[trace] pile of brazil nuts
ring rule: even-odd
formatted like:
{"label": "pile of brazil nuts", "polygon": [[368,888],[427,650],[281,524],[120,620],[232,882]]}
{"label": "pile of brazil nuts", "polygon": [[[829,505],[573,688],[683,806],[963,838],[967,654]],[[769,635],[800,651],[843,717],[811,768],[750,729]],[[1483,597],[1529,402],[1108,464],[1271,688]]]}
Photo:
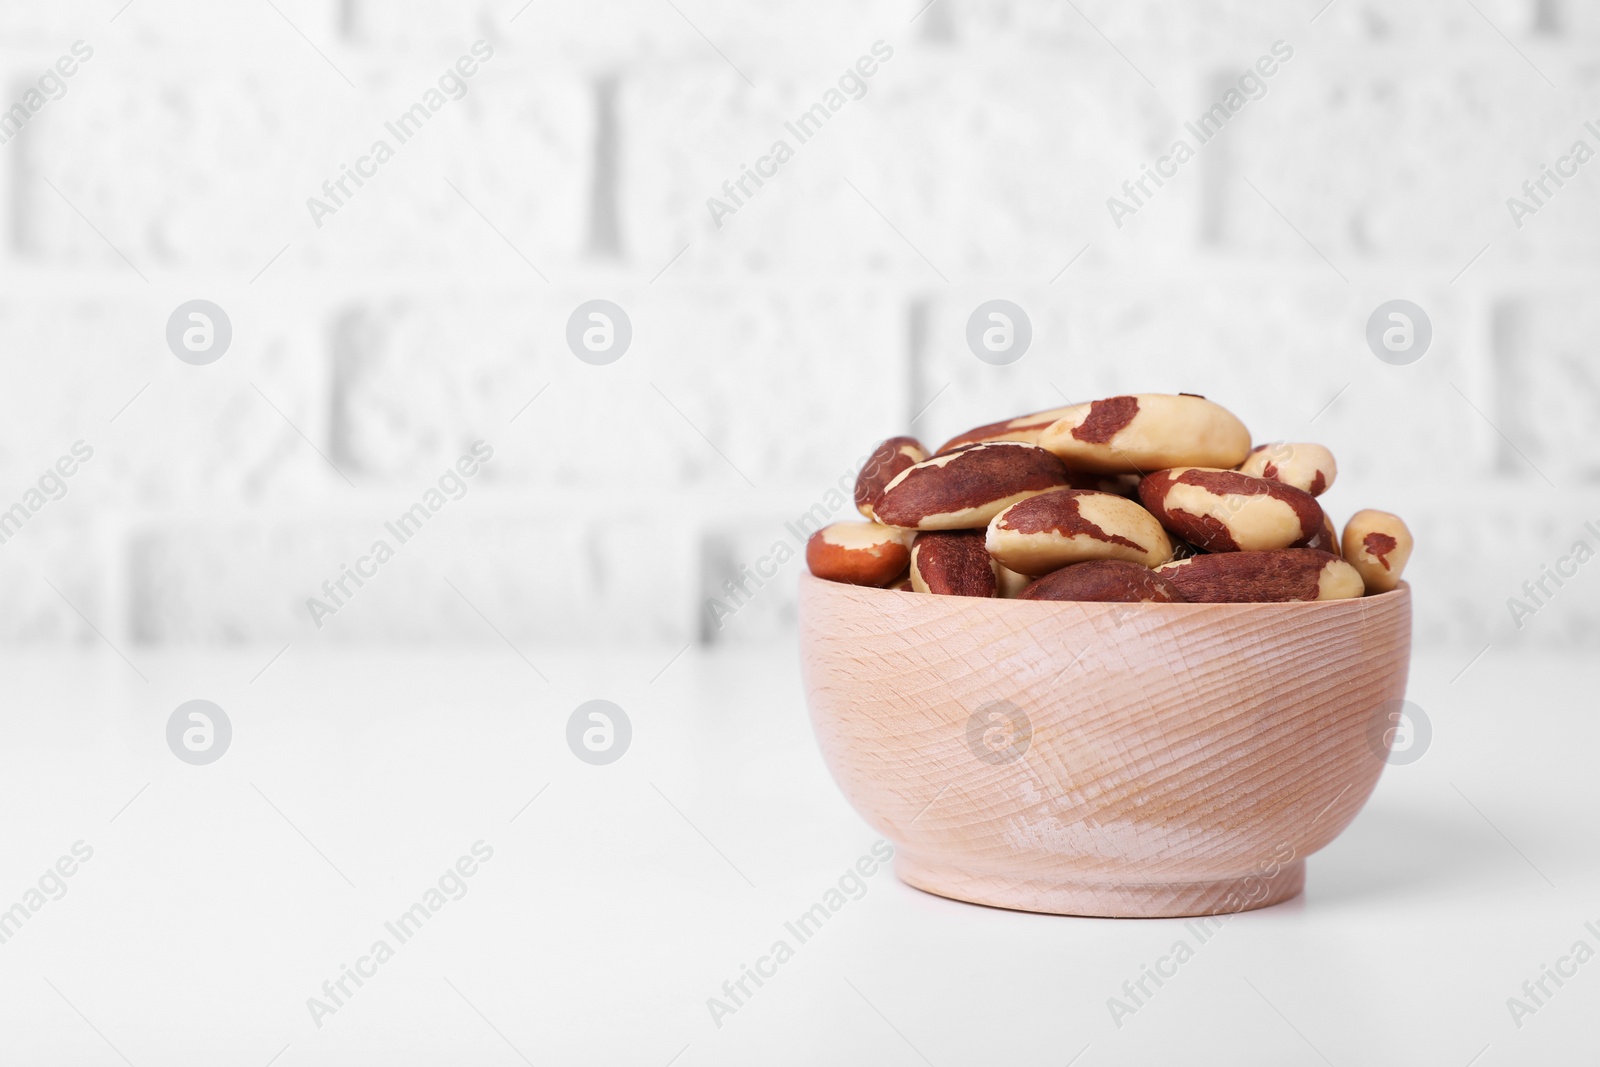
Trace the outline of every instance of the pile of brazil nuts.
{"label": "pile of brazil nuts", "polygon": [[1199,395],[1138,394],[1067,406],[978,427],[953,438],[931,454],[914,437],[893,437],[877,445],[858,476],[854,501],[867,522],[834,523],[811,535],[805,552],[811,573],[826,580],[944,595],[1108,602],[1277,602],[1334,600],[1395,589],[1415,543],[1403,520],[1388,512],[1362,509],[1348,520],[1341,536],[1317,499],[1335,481],[1336,465],[1330,450],[1312,442],[1253,445],[1247,427],[1227,409]]}

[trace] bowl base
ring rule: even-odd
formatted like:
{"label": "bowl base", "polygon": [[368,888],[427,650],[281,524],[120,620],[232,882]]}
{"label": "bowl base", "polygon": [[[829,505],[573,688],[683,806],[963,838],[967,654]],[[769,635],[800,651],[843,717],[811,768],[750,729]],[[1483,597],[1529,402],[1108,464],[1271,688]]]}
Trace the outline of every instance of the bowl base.
{"label": "bowl base", "polygon": [[1207,882],[1134,883],[1102,883],[1059,881],[976,873],[936,862],[927,862],[900,849],[894,859],[895,874],[901,881],[923,891],[956,900],[1016,910],[1074,916],[1142,918],[1177,917],[1230,914],[1275,905],[1298,895],[1304,888],[1305,866],[1303,859],[1283,866],[1273,876],[1257,875]]}

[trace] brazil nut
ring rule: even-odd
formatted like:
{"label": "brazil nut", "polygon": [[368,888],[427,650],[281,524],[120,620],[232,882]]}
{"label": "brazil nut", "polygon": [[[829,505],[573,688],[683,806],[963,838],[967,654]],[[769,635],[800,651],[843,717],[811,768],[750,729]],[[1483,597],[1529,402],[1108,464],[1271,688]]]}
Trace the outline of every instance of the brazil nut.
{"label": "brazil nut", "polygon": [[1066,601],[1169,603],[1182,602],[1184,598],[1174,583],[1157,571],[1125,560],[1095,560],[1066,566],[1034,581],[1023,590],[1017,599]]}
{"label": "brazil nut", "polygon": [[890,437],[876,446],[859,473],[854,490],[854,499],[857,509],[869,519],[875,519],[874,508],[886,485],[904,470],[927,459],[929,455],[919,441],[909,436]]}
{"label": "brazil nut", "polygon": [[1208,553],[1281,549],[1304,543],[1316,537],[1324,527],[1324,515],[1316,500],[1306,492],[1281,483],[1216,468],[1183,467],[1156,472],[1143,478],[1139,491],[1141,501],[1166,529]]}
{"label": "brazil nut", "polygon": [[1186,601],[1204,603],[1321,601],[1361,597],[1365,589],[1361,576],[1353,566],[1333,554],[1309,548],[1286,549],[1205,554],[1164,564],[1155,571],[1175,585]]}
{"label": "brazil nut", "polygon": [[1172,559],[1172,543],[1162,525],[1137,503],[1117,495],[1089,490],[1058,489],[1035,495],[1007,507],[988,523],[986,548],[1002,565],[1024,574],[1041,575],[1073,563],[1099,559],[1121,559],[1151,568]]}
{"label": "brazil nut", "polygon": [[980,529],[919,532],[912,545],[910,581],[915,592],[972,597],[995,597],[999,594],[998,566],[984,548],[983,533]]}
{"label": "brazil nut", "polygon": [[1064,415],[1040,434],[1037,444],[1057,455],[1075,470],[1110,473],[1141,473],[1181,466],[1232,468],[1245,460],[1250,450],[1250,434],[1241,421],[1228,410],[1204,398],[1190,395],[1140,394],[1113,397],[1067,408]]}
{"label": "brazil nut", "polygon": [[905,572],[910,560],[910,545],[913,534],[909,531],[874,523],[842,522],[823,527],[810,536],[806,548],[806,560],[811,573],[820,578],[857,585],[882,586],[892,582]]}
{"label": "brazil nut", "polygon": [[1337,474],[1337,467],[1331,451],[1320,444],[1280,442],[1256,446],[1238,468],[1241,473],[1293,486],[1317,497],[1332,486]]}
{"label": "brazil nut", "polygon": [[1032,445],[1014,442],[994,442],[974,445],[934,457],[903,470],[885,488],[873,509],[879,522],[916,530],[980,529],[1005,508],[1029,496],[1067,484],[1069,477],[1066,467],[1056,456]]}
{"label": "brazil nut", "polygon": [[1414,547],[1414,539],[1407,525],[1395,514],[1366,508],[1353,515],[1345,527],[1343,535],[1344,558],[1360,573],[1368,593],[1386,592],[1396,588]]}

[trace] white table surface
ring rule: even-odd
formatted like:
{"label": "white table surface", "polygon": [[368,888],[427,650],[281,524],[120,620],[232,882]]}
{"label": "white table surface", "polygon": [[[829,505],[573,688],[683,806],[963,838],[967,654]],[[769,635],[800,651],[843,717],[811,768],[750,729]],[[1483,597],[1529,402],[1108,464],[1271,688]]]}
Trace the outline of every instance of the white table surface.
{"label": "white table surface", "polygon": [[[1600,832],[1600,725],[1594,713],[1596,671],[1574,659],[1488,653],[1452,683],[1469,655],[1418,656],[1409,694],[1433,719],[1433,745],[1418,763],[1388,767],[1372,801],[1340,839],[1310,860],[1306,895],[1281,906],[1236,917],[1203,946],[1176,920],[1117,921],[1038,916],[958,904],[908,889],[883,870],[718,1027],[706,1002],[762,955],[876,840],[832,784],[808,730],[793,647],[700,651],[524,649],[548,683],[510,649],[455,653],[292,650],[252,683],[275,649],[182,656],[127,649],[139,673],[111,654],[7,654],[0,775],[6,833],[0,860],[0,909],[12,906],[79,840],[94,853],[0,948],[0,1062],[7,1064],[621,1064],[1273,1064],[1591,1064],[1600,1059],[1600,960],[1589,961],[1518,1028],[1506,1001],[1582,938],[1600,951]],[[319,1028],[306,1005],[399,915],[480,839],[494,857]],[[230,750],[212,766],[187,766],[165,747],[165,722],[177,704],[199,696],[219,703],[234,724]],[[564,743],[569,712],[595,696],[621,704],[636,731],[629,752],[610,767],[581,764]],[[1196,951],[1145,1005],[1116,1026],[1106,1001],[1183,937]]]}

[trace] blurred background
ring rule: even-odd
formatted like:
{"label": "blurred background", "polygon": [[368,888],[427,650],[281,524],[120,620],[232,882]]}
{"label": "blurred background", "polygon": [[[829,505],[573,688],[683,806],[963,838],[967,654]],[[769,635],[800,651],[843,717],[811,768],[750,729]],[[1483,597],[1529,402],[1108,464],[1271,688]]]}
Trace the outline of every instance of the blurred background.
{"label": "blurred background", "polygon": [[[0,658],[5,676],[0,909],[22,899],[30,914],[0,947],[7,1054],[21,1062],[489,1062],[1078,1062],[1192,1061],[1252,1041],[1232,1062],[1418,1062],[1575,1062],[1595,976],[1522,1028],[1504,1001],[1585,929],[1600,871],[1575,829],[1595,809],[1592,704],[1599,537],[1600,10],[1580,0],[1157,2],[1153,0],[388,0],[58,0],[0,5]],[[1367,812],[1312,865],[1306,898],[1237,921],[1177,990],[1124,1029],[1104,1001],[1171,944],[1176,927],[1043,919],[927,898],[884,875],[748,1011],[718,1027],[705,1003],[874,842],[817,758],[796,673],[794,601],[806,532],[852,513],[846,489],[875,441],[908,432],[932,446],[973,425],[1071,402],[1137,391],[1202,393],[1237,412],[1257,439],[1323,442],[1341,467],[1324,503],[1338,524],[1365,506],[1399,512],[1416,533],[1414,702],[1433,722],[1412,766],[1390,767]],[[317,1027],[303,1003],[479,838],[497,849],[474,888],[346,1010]],[[632,715],[632,751],[603,768],[563,741],[574,708],[599,697]],[[169,715],[199,697],[232,716],[232,749],[210,768],[169,747]],[[998,366],[968,346],[974,312],[998,299],[1018,308],[1030,342]],[[97,849],[62,900],[32,910],[24,893],[79,838]],[[1409,347],[1378,345],[1393,301],[1408,301]]]}

